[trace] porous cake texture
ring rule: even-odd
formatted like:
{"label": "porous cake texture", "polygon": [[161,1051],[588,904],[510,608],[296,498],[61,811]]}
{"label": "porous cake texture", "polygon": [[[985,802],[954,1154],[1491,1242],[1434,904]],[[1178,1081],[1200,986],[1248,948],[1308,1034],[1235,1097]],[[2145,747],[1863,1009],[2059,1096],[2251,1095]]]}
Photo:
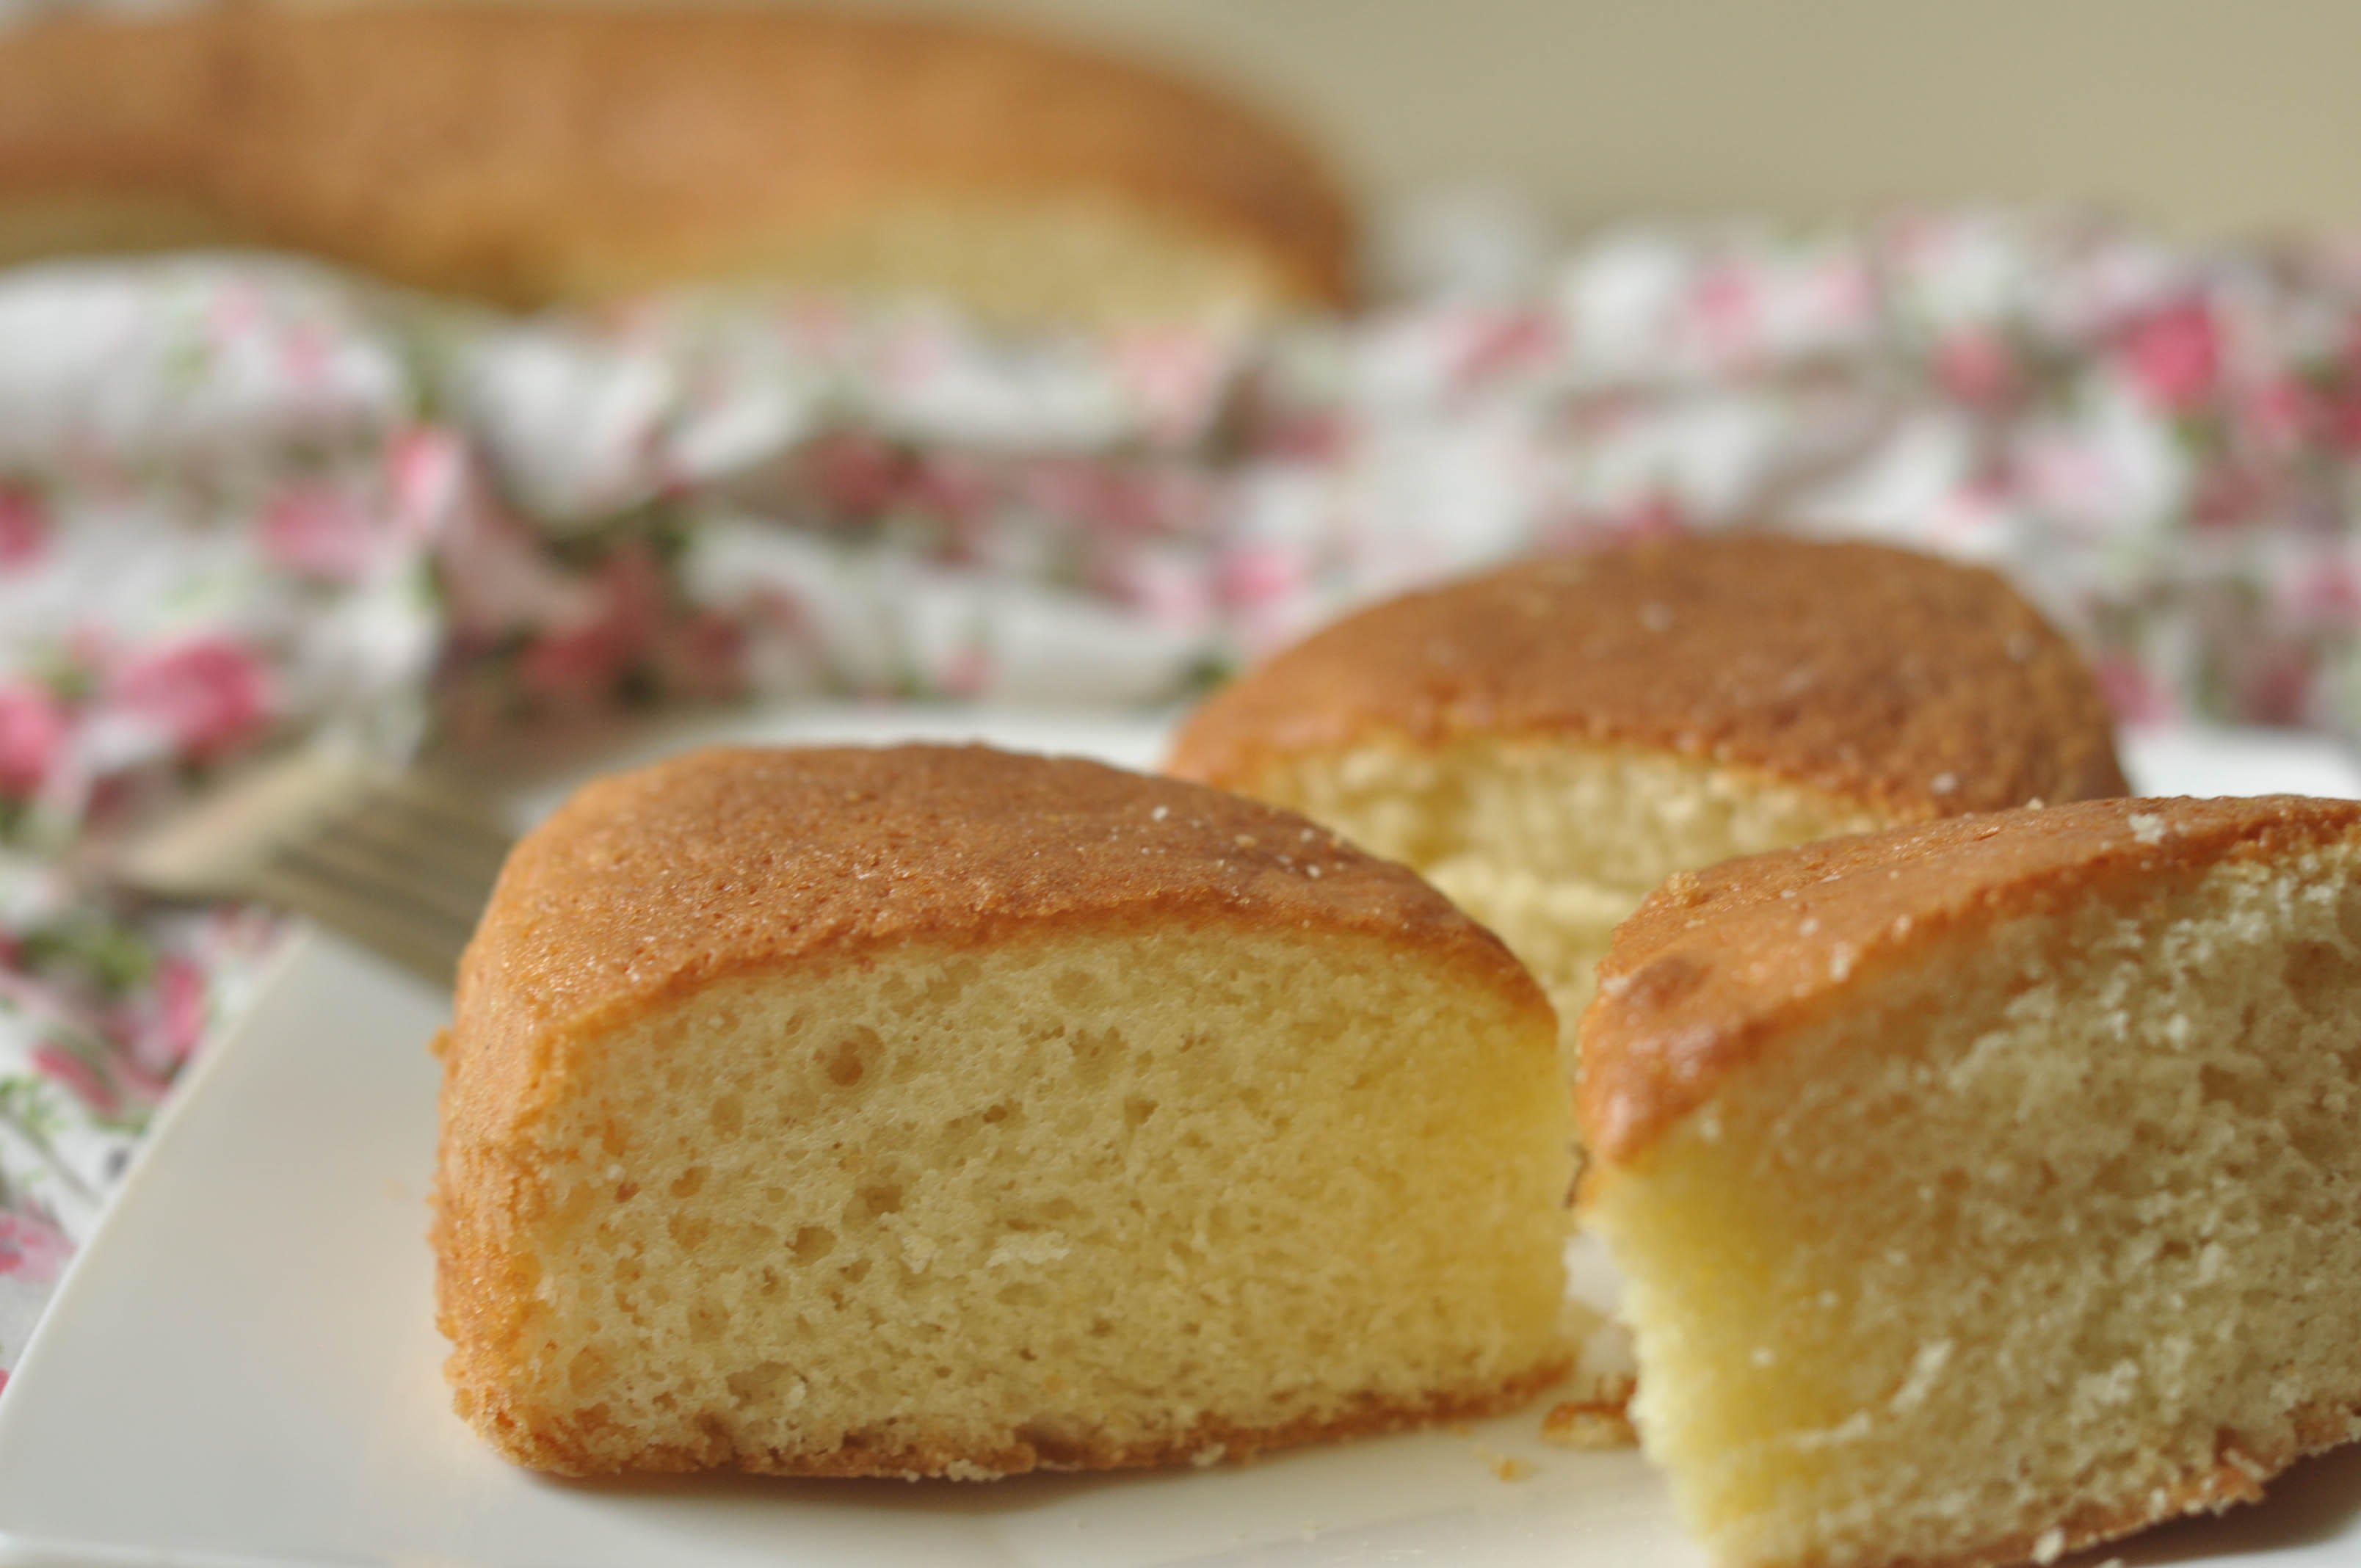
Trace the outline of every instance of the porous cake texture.
{"label": "porous cake texture", "polygon": [[1568,1360],[1559,1332],[1572,1131],[1546,1000],[1497,941],[1412,877],[1290,814],[1172,781],[976,748],[705,751],[591,785],[517,848],[464,964],[446,1059],[435,1234],[440,1314],[459,1412],[519,1463],[575,1475],[717,1467],[807,1475],[983,1477],[1028,1470],[1221,1461],[1271,1445],[1498,1409],[1554,1379]]}
{"label": "porous cake texture", "polygon": [[1374,853],[1407,862],[1506,940],[1546,984],[1570,1037],[1615,925],[1674,872],[1830,836],[1971,811],[2125,793],[2104,702],[2076,651],[1995,574],[1890,548],[1741,531],[1536,561],[1374,607],[1317,634],[1220,692],[1190,718],[1172,751],[1170,772],[1301,810]]}
{"label": "porous cake texture", "polygon": [[2354,803],[2282,798],[2101,802],[1976,817],[1744,860],[1673,881],[1620,931],[1584,1026],[1585,1219],[1612,1247],[1642,1367],[1636,1421],[1689,1524],[1723,1565],[1998,1564],[2051,1558],[2165,1519],[2255,1498],[2273,1474],[2361,1426],[2361,816]]}

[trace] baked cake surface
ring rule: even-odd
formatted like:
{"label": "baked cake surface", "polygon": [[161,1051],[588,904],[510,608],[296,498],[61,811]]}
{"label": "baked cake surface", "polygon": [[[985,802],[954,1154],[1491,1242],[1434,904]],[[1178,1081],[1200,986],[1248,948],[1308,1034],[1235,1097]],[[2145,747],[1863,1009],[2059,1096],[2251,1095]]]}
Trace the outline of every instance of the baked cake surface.
{"label": "baked cake surface", "polygon": [[1596,554],[1537,560],[1375,607],[1320,632],[1218,693],[1191,718],[1172,750],[1171,772],[1301,810],[1374,852],[1410,863],[1504,938],[1542,977],[1570,1029],[1615,925],[1675,872],[1841,833],[2021,804],[2125,794],[2105,704],[2076,651],[1995,574],[1886,547],[1742,532],[1653,541]]}
{"label": "baked cake surface", "polygon": [[2361,1145],[2350,1129],[2361,1091],[2361,805],[2277,796],[2269,799],[2104,801],[1965,817],[1740,861],[1673,880],[1619,932],[1582,1030],[1586,1220],[1613,1249],[1642,1365],[1635,1418],[1688,1520],[1722,1563],[1741,1564],[2000,1563],[2048,1558],[2172,1516],[2247,1500],[2296,1457],[2356,1435],[2361,1393]]}
{"label": "baked cake surface", "polygon": [[591,785],[517,848],[466,959],[447,1046],[436,1233],[439,1307],[460,1411],[514,1459],[568,1473],[725,1467],[802,1474],[958,1475],[1213,1459],[1509,1403],[1557,1374],[1571,1111],[1554,1085],[1554,1021],[1539,991],[1499,943],[1403,870],[1361,855],[1295,817],[1197,787],[1078,762],[923,746],[884,751],[709,751]]}

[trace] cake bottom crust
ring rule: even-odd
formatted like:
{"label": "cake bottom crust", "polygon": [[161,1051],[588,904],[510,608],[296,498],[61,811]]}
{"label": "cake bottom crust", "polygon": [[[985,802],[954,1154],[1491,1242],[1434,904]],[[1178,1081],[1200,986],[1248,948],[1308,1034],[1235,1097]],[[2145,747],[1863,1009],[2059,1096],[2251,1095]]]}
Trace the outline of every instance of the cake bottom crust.
{"label": "cake bottom crust", "polygon": [[[2265,1451],[2249,1450],[2225,1433],[2219,1441],[2213,1463],[2131,1499],[2111,1503],[2085,1502],[2067,1508],[2057,1524],[2033,1535],[2012,1535],[1958,1556],[1881,1559],[1881,1568],[2013,1568],[2025,1563],[2049,1564],[2070,1553],[2187,1516],[2224,1513],[2236,1505],[2261,1501],[2265,1485],[2301,1460],[2361,1438],[2361,1393],[2350,1398],[2312,1402],[2296,1413],[2290,1441]],[[1801,1556],[1774,1568],[1836,1568],[1835,1559]]]}
{"label": "cake bottom crust", "polygon": [[1523,1405],[1569,1374],[1571,1358],[1557,1358],[1500,1386],[1435,1393],[1422,1399],[1400,1400],[1372,1397],[1339,1416],[1307,1418],[1276,1426],[1250,1427],[1208,1416],[1162,1439],[1126,1443],[1090,1439],[1028,1437],[1016,1431],[998,1447],[964,1446],[954,1441],[863,1442],[857,1436],[833,1448],[741,1450],[726,1431],[716,1430],[704,1443],[651,1445],[626,1453],[622,1434],[594,1408],[562,1422],[532,1423],[507,1410],[478,1405],[471,1416],[464,1393],[456,1403],[494,1443],[517,1462],[544,1472],[582,1477],[717,1471],[802,1477],[989,1480],[1037,1471],[1090,1471],[1241,1462],[1279,1448],[1374,1435],[1445,1421],[1498,1415]]}

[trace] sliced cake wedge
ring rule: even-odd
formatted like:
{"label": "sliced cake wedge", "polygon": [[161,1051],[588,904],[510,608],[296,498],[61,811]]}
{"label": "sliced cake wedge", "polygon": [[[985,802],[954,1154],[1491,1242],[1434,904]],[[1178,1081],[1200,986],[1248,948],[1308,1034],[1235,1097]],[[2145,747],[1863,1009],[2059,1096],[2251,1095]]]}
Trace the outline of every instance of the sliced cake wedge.
{"label": "sliced cake wedge", "polygon": [[1216,1461],[1271,1446],[1499,1409],[1550,1382],[1569,1359],[1560,1331],[1573,1129],[1546,1000],[1499,942],[1419,881],[1289,814],[1200,787],[1072,761],[917,746],[881,751],[707,751],[589,785],[516,849],[464,962],[445,1064],[435,1236],[440,1310],[458,1410],[500,1450],[527,1465],[574,1474],[728,1468],[793,1475],[983,1477],[1016,1472]]}
{"label": "sliced cake wedge", "polygon": [[2175,1516],[2244,1501],[2301,1454],[2353,1438],[2361,1404],[2361,804],[2281,798],[2097,802],[1972,817],[1739,861],[1671,881],[1619,931],[1583,1028],[1582,1125],[1592,1159],[1582,1211],[1621,1269],[1641,1370],[1635,1420],[1690,1526],[1729,1568],[1829,1568],[2036,1562]]}

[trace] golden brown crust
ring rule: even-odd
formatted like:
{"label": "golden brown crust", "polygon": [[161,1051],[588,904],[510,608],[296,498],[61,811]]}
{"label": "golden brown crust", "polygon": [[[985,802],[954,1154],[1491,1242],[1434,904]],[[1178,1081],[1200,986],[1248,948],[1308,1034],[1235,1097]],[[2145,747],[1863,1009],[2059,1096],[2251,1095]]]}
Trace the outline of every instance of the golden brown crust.
{"label": "golden brown crust", "polygon": [[[765,1475],[825,1477],[987,1479],[1041,1471],[1089,1471],[1245,1461],[1274,1449],[1374,1435],[1450,1420],[1480,1418],[1514,1409],[1565,1376],[1568,1363],[1556,1359],[1498,1387],[1442,1392],[1409,1401],[1369,1395],[1356,1409],[1332,1418],[1306,1418],[1275,1427],[1249,1428],[1210,1417],[1199,1419],[1163,1440],[1129,1443],[1097,1439],[1053,1446],[1014,1433],[1004,1446],[980,1450],[950,1440],[855,1442],[820,1451],[741,1450],[719,1432],[704,1444],[643,1450],[628,1474],[670,1474],[722,1469]],[[605,1455],[612,1451],[539,1422],[485,1422],[482,1429],[517,1463],[558,1475],[615,1475]]]}
{"label": "golden brown crust", "polygon": [[1499,942],[1404,868],[1365,854],[1293,814],[1190,784],[1128,773],[1085,761],[1011,755],[979,747],[910,746],[884,750],[705,750],[588,785],[513,850],[462,963],[447,1053],[445,1118],[489,1126],[527,1103],[558,1042],[615,1029],[713,980],[916,943],[976,947],[1049,928],[1128,927],[1145,920],[1374,936],[1454,960],[1545,1013],[1540,988]]}
{"label": "golden brown crust", "polygon": [[488,1008],[522,996],[536,1020],[553,1026],[609,1028],[708,981],[806,959],[919,942],[977,947],[1052,926],[1125,926],[1148,919],[1373,935],[1440,951],[1521,992],[1536,988],[1499,941],[1404,868],[1366,854],[1293,813],[1181,781],[1132,773],[1081,759],[1025,756],[978,746],[911,745],[879,749],[706,748],[587,785],[512,851],[461,968],[455,1034],[464,1055]]}
{"label": "golden brown crust", "polygon": [[2361,803],[2289,796],[2246,799],[2102,800],[1949,819],[1742,859],[1673,878],[1620,927],[1599,970],[1599,992],[1579,1024],[1585,1069],[1577,1102],[1584,1145],[1607,1168],[1628,1161],[1713,1095],[1723,1079],[1756,1058],[1780,1032],[1806,1020],[1868,974],[1940,941],[1988,928],[1997,921],[2165,888],[2231,860],[2268,860],[2361,834]]}
{"label": "golden brown crust", "polygon": [[[489,1153],[481,1133],[493,1123],[480,1094],[465,1099],[456,1092],[456,1075],[446,1071],[440,1096],[444,1120],[431,1202],[430,1241],[435,1258],[436,1328],[455,1346],[444,1367],[457,1412],[497,1446],[522,1458],[533,1445],[534,1422],[509,1407],[504,1390],[535,1313],[537,1275],[524,1231],[544,1203],[513,1166]],[[460,1103],[476,1121],[470,1134],[454,1136],[452,1116]],[[447,1032],[437,1039],[437,1053],[449,1057]]]}
{"label": "golden brown crust", "polygon": [[1543,735],[1669,750],[1698,760],[1749,767],[1872,806],[1897,821],[2125,792],[2107,710],[2078,653],[1995,574],[1882,546],[1820,543],[1751,532],[1649,542],[1587,555],[1538,560],[1376,607],[1325,630],[1218,694],[1193,716],[1173,749],[1171,772],[1222,786],[1252,790],[1273,760],[1392,737],[1428,750],[1473,735]]}
{"label": "golden brown crust", "polygon": [[256,241],[307,247],[409,283],[529,304],[675,278],[758,272],[764,258],[868,207],[945,199],[1100,202],[1238,252],[1280,301],[1337,302],[1346,295],[1350,219],[1326,171],[1286,132],[1219,95],[1098,54],[966,23],[774,10],[422,4],[311,9],[230,5],[162,21],[49,19],[0,36],[0,201],[93,191],[203,199]]}

